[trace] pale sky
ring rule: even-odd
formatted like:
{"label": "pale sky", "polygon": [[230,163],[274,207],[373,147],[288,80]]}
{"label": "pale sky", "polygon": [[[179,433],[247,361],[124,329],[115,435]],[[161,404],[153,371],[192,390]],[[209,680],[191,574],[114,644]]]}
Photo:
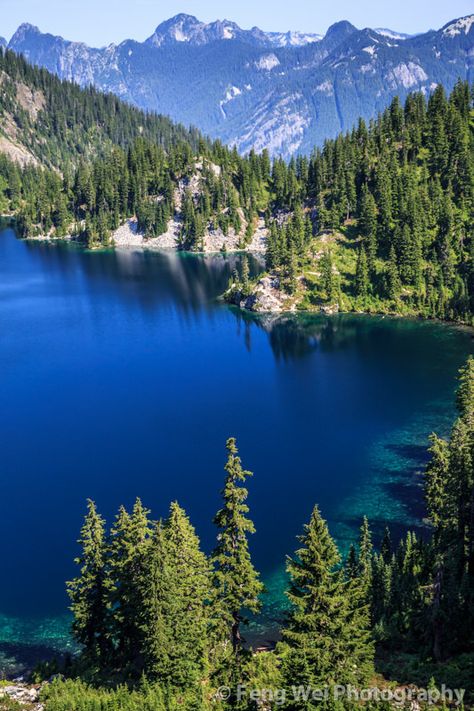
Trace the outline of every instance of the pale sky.
{"label": "pale sky", "polygon": [[408,33],[416,33],[439,28],[450,20],[473,13],[472,0],[348,0],[56,0],[0,0],[0,35],[9,39],[20,23],[27,22],[36,25],[44,32],[61,35],[67,39],[83,41],[92,46],[101,46],[129,38],[141,41],[150,35],[160,22],[182,12],[194,15],[207,22],[217,19],[233,20],[245,29],[256,25],[267,31],[301,30],[323,34],[332,23],[343,19],[348,20],[358,27],[385,27]]}

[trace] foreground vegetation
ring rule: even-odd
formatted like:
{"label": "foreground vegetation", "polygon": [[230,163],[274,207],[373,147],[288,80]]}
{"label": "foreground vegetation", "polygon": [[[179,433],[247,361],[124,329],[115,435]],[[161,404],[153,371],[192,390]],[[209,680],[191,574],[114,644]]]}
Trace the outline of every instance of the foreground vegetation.
{"label": "foreground vegetation", "polygon": [[[222,505],[215,517],[217,544],[210,557],[203,552],[189,518],[175,501],[166,520],[153,521],[139,499],[129,513],[122,507],[109,530],[91,500],[81,533],[78,577],[67,584],[74,616],[73,633],[83,652],[62,671],[66,676],[46,686],[43,693],[47,711],[165,709],[285,708],[298,710],[320,708],[321,701],[296,699],[290,694],[282,702],[257,706],[255,700],[238,693],[239,684],[248,689],[332,688],[336,685],[394,687],[377,673],[381,671],[405,684],[411,682],[433,689],[444,683],[473,690],[474,673],[474,358],[470,358],[460,374],[457,398],[458,416],[448,441],[432,435],[430,461],[425,474],[425,490],[430,534],[423,541],[410,531],[401,542],[392,542],[389,530],[375,551],[368,520],[363,520],[358,543],[343,561],[316,505],[299,539],[299,548],[288,562],[288,612],[277,647],[254,653],[243,641],[243,630],[249,618],[259,610],[263,588],[249,552],[248,538],[255,531],[248,514],[246,481],[251,473],[243,469],[234,438],[228,439]],[[357,702],[324,700],[324,708],[356,708]]]}

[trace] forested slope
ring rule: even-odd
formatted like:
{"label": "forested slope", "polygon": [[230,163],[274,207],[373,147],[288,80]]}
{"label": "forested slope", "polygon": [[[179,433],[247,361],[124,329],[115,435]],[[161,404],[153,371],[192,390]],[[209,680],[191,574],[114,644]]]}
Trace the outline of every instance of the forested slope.
{"label": "forested slope", "polygon": [[[396,98],[378,119],[367,126],[361,119],[352,131],[328,142],[309,157],[271,162],[267,152],[243,156],[217,142],[213,143],[158,116],[148,115],[113,98],[64,83],[9,52],[0,56],[2,87],[0,106],[3,133],[14,125],[14,140],[35,159],[22,167],[5,158],[0,161],[0,206],[3,212],[15,212],[20,234],[56,237],[71,234],[92,247],[112,244],[114,231],[132,217],[145,239],[172,232],[171,244],[174,248],[202,251],[210,233],[221,249],[250,246],[258,227],[267,237],[267,258],[273,299],[270,308],[381,311],[471,321],[473,310],[473,226],[474,126],[471,87],[460,81],[448,98],[441,86],[427,99],[421,93],[410,95],[403,107]],[[230,299],[242,306],[262,311],[268,308],[268,302],[259,298],[260,286],[251,285],[244,274],[228,294]]]}
{"label": "forested slope", "polygon": [[[409,313],[470,321],[472,317],[474,284],[473,255],[474,119],[471,90],[467,84],[458,83],[449,98],[439,86],[428,100],[421,94],[412,94],[403,106],[395,99],[388,110],[367,127],[363,121],[350,133],[328,142],[308,160],[301,158],[288,164],[276,160],[272,169],[270,210],[267,261],[282,308],[335,308]],[[242,305],[259,310],[259,288],[237,283],[229,296]]]}
{"label": "forested slope", "polygon": [[165,147],[184,141],[196,149],[201,135],[195,130],[188,130],[164,117],[150,112],[141,111],[120,100],[114,95],[101,92],[91,87],[82,89],[72,82],[63,81],[47,71],[30,65],[20,56],[0,48],[0,134],[25,150],[25,161],[59,169],[64,172],[69,167],[76,166],[81,159],[89,159],[108,154],[112,146],[126,147],[139,136]]}

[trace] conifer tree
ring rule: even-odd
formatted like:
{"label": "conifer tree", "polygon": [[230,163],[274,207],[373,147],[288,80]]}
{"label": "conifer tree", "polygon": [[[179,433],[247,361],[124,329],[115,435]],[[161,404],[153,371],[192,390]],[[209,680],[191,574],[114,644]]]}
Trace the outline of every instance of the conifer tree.
{"label": "conifer tree", "polygon": [[393,300],[397,300],[400,294],[401,286],[400,278],[395,249],[393,245],[391,246],[390,253],[386,273],[386,289],[388,297]]}
{"label": "conifer tree", "polygon": [[333,264],[330,250],[326,250],[322,256],[320,262],[322,287],[326,295],[327,300],[331,301],[334,295],[335,281],[333,271]]}
{"label": "conifer tree", "polygon": [[226,475],[225,484],[222,493],[223,505],[213,520],[218,529],[218,542],[212,557],[214,568],[215,604],[222,626],[221,634],[231,642],[234,653],[238,654],[242,647],[241,624],[246,621],[245,611],[256,612],[260,609],[260,596],[263,590],[263,586],[251,560],[248,544],[248,535],[255,532],[254,524],[247,516],[249,509],[246,503],[248,492],[243,485],[252,472],[243,469],[236,444],[235,438],[228,438],[226,445],[228,456],[225,467]]}
{"label": "conifer tree", "polygon": [[250,276],[249,263],[247,255],[242,258],[241,269],[241,277],[242,293],[247,296],[249,292],[250,282],[249,280]]}
{"label": "conifer tree", "polygon": [[114,639],[118,664],[123,669],[129,668],[132,672],[140,667],[143,644],[143,633],[139,619],[139,615],[143,605],[143,579],[146,574],[146,563],[149,546],[150,526],[148,516],[149,512],[144,508],[141,500],[137,499],[130,515],[122,506],[111,532],[110,555],[110,567],[113,586],[112,595],[114,614]]}
{"label": "conifer tree", "polygon": [[142,652],[146,674],[151,680],[164,679],[170,679],[172,647],[172,632],[169,622],[173,601],[174,591],[170,589],[170,581],[173,576],[170,566],[167,542],[161,521],[154,524],[149,547],[144,566],[144,575],[140,578],[139,590],[143,603],[138,612],[138,616],[142,638]]}
{"label": "conifer tree", "polygon": [[185,689],[188,683],[196,683],[204,677],[209,645],[209,603],[211,599],[211,574],[210,565],[200,546],[199,540],[184,510],[176,502],[171,505],[169,516],[164,525],[167,554],[167,566],[169,575],[168,586],[168,594],[170,602],[167,619],[171,643],[170,654],[170,683]]}
{"label": "conifer tree", "polygon": [[[337,548],[317,507],[315,507],[308,525],[304,526],[304,532],[299,538],[301,545],[294,558],[289,559],[287,567],[291,583],[288,593],[291,608],[287,624],[282,631],[283,641],[279,649],[281,655],[283,672],[288,688],[301,685],[319,688],[335,684],[358,683],[366,679],[372,668],[373,658],[373,647],[370,638],[367,606],[363,600],[357,581],[344,579]],[[297,709],[311,709],[317,707],[316,702],[303,702],[291,707]]]}
{"label": "conifer tree", "polygon": [[110,582],[107,571],[107,544],[104,519],[98,513],[94,502],[88,499],[88,509],[78,542],[81,547],[81,554],[75,561],[80,567],[80,574],[71,581],[67,583],[68,593],[71,600],[71,609],[74,617],[73,626],[73,633],[76,639],[84,648],[87,655],[104,663],[108,663],[107,655],[110,650],[109,619],[109,600]]}
{"label": "conifer tree", "polygon": [[368,295],[369,287],[369,277],[367,259],[363,245],[359,251],[356,269],[356,279],[355,283],[356,291],[356,295],[364,298]]}
{"label": "conifer tree", "polygon": [[360,529],[359,542],[359,574],[364,589],[368,592],[370,588],[372,576],[372,564],[373,552],[372,537],[367,517],[365,515]]}
{"label": "conifer tree", "polygon": [[351,543],[345,566],[346,570],[346,574],[349,580],[357,578],[359,574],[359,562],[355,546]]}

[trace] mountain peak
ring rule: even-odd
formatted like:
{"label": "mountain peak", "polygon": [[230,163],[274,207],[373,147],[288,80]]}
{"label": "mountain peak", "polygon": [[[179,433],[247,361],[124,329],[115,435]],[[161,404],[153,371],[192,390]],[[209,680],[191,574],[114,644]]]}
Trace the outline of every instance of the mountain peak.
{"label": "mountain peak", "polygon": [[278,47],[299,47],[311,43],[320,41],[323,37],[321,35],[314,33],[310,33],[298,31],[287,31],[285,32],[266,32],[265,34],[271,43]]}
{"label": "mountain peak", "polygon": [[42,34],[38,27],[29,23],[22,23],[17,29],[10,41],[10,45],[16,44],[23,41],[28,38]]}
{"label": "mountain peak", "polygon": [[442,34],[449,37],[453,38],[459,35],[468,35],[474,25],[474,14],[472,14],[458,19],[449,23],[442,28]]}
{"label": "mountain peak", "polygon": [[348,21],[343,20],[335,23],[330,26],[327,31],[325,38],[337,36],[341,36],[342,37],[347,36],[357,31],[357,28]]}
{"label": "mountain peak", "polygon": [[202,25],[196,17],[185,13],[181,13],[159,24],[156,28],[154,34],[146,41],[156,46],[160,46],[165,43],[172,41],[186,41],[189,31],[195,31],[196,28]]}
{"label": "mountain peak", "polygon": [[[254,45],[262,46],[291,47],[302,46],[309,43],[318,41],[322,39],[321,35],[296,31],[278,32],[266,32],[257,27],[247,30],[242,29],[238,24],[229,20],[216,20],[210,23],[205,23],[191,15],[181,13],[159,24],[153,35],[145,41],[156,47],[166,46],[178,42],[196,46],[203,45],[213,41],[226,40],[239,40]],[[345,23],[339,23],[342,27]]]}
{"label": "mountain peak", "polygon": [[161,23],[156,29],[154,33],[146,42],[158,47],[172,43],[179,42],[197,46],[218,40],[233,39],[245,33],[237,24],[227,20],[217,20],[211,23],[207,24],[199,20],[194,16],[181,13],[168,20]]}
{"label": "mountain peak", "polygon": [[186,26],[190,27],[202,25],[203,23],[199,21],[197,17],[186,13],[180,13],[160,23],[156,28],[155,33],[165,33],[174,28]]}

